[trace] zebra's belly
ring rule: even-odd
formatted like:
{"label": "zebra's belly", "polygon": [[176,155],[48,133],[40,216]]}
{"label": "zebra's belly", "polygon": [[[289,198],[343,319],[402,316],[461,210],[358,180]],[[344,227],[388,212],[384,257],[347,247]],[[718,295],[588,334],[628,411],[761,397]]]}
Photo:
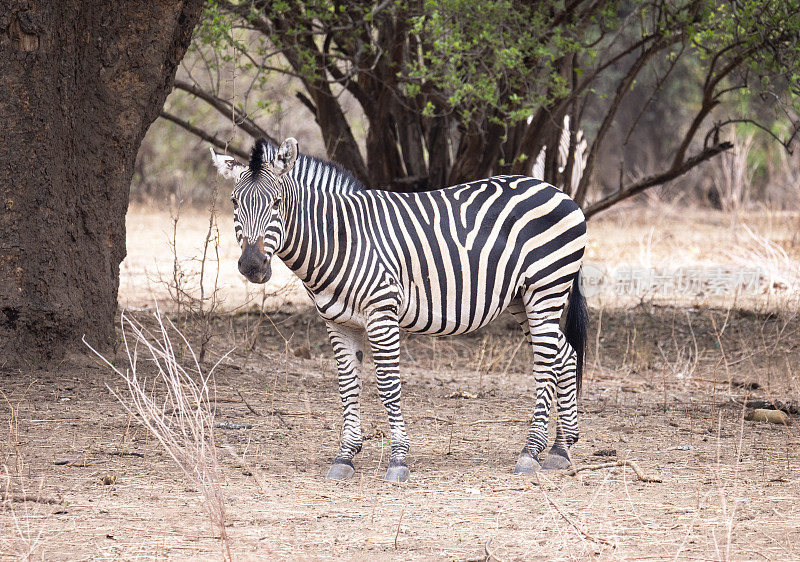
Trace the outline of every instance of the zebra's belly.
{"label": "zebra's belly", "polygon": [[405,289],[403,303],[400,313],[400,326],[410,332],[434,335],[449,335],[466,333],[477,329],[487,324],[500,315],[517,293],[515,281],[511,281],[507,290],[500,294],[474,290],[468,283],[469,275],[459,278],[459,283],[433,282],[428,278],[423,282],[412,282]]}
{"label": "zebra's belly", "polygon": [[448,315],[442,315],[437,312],[413,307],[408,309],[401,320],[400,326],[407,331],[422,334],[443,336],[468,333],[484,326],[493,320],[507,307],[508,303],[504,304],[493,309],[483,318],[476,318],[471,322],[463,320],[463,316],[454,311]]}

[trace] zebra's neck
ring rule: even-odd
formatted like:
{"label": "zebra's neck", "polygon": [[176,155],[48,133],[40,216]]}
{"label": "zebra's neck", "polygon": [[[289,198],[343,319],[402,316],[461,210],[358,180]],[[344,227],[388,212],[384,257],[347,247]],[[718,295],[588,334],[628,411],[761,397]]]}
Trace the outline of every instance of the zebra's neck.
{"label": "zebra's neck", "polygon": [[336,258],[329,253],[335,252],[335,244],[331,243],[331,233],[336,233],[341,214],[333,209],[341,209],[344,199],[350,200],[359,199],[365,188],[352,174],[337,164],[321,160],[301,153],[285,184],[286,215],[284,244],[277,254],[298,276],[310,288],[319,283],[323,275],[322,268]]}

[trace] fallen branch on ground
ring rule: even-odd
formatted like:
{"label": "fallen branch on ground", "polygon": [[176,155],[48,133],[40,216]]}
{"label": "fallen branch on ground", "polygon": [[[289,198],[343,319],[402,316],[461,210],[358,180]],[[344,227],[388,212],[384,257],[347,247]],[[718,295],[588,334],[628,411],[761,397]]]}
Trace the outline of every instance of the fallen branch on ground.
{"label": "fallen branch on ground", "polygon": [[481,424],[504,423],[510,423],[514,422],[529,423],[530,421],[529,419],[509,418],[499,419],[494,420],[490,419],[478,420],[471,422],[465,425],[472,426]]}
{"label": "fallen branch on ground", "polygon": [[573,468],[570,473],[573,476],[580,472],[590,470],[598,470],[607,468],[628,466],[633,470],[640,481],[646,482],[661,483],[662,481],[660,478],[649,476],[642,470],[636,462],[629,460],[620,460],[618,461],[581,466],[577,468]]}

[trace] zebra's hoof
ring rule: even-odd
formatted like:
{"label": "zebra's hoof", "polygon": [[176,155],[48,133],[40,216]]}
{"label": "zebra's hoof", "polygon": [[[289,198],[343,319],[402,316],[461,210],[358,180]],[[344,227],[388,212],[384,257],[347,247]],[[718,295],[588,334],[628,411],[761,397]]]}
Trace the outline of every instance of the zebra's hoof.
{"label": "zebra's hoof", "polygon": [[551,470],[569,469],[572,465],[572,464],[567,451],[560,449],[551,448],[541,466],[542,469]]}
{"label": "zebra's hoof", "polygon": [[523,474],[531,474],[539,471],[541,467],[537,459],[534,458],[531,454],[526,451],[524,451],[519,457],[514,469],[514,473]]}
{"label": "zebra's hoof", "polygon": [[385,480],[391,482],[399,482],[397,483],[405,482],[410,478],[410,469],[403,463],[393,463],[391,461],[385,476]]}
{"label": "zebra's hoof", "polygon": [[344,480],[351,478],[354,474],[355,471],[352,462],[334,462],[330,467],[325,479]]}

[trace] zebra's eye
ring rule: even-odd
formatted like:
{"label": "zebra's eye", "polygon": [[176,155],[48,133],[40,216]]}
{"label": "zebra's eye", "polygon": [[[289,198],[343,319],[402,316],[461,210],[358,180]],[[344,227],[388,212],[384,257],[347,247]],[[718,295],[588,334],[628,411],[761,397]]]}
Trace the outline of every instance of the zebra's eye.
{"label": "zebra's eye", "polygon": [[231,199],[232,205],[233,203],[234,210],[238,209],[238,202],[234,196],[232,196]]}
{"label": "zebra's eye", "polygon": [[282,199],[276,199],[272,207],[274,210],[278,210],[280,206],[281,200]]}

